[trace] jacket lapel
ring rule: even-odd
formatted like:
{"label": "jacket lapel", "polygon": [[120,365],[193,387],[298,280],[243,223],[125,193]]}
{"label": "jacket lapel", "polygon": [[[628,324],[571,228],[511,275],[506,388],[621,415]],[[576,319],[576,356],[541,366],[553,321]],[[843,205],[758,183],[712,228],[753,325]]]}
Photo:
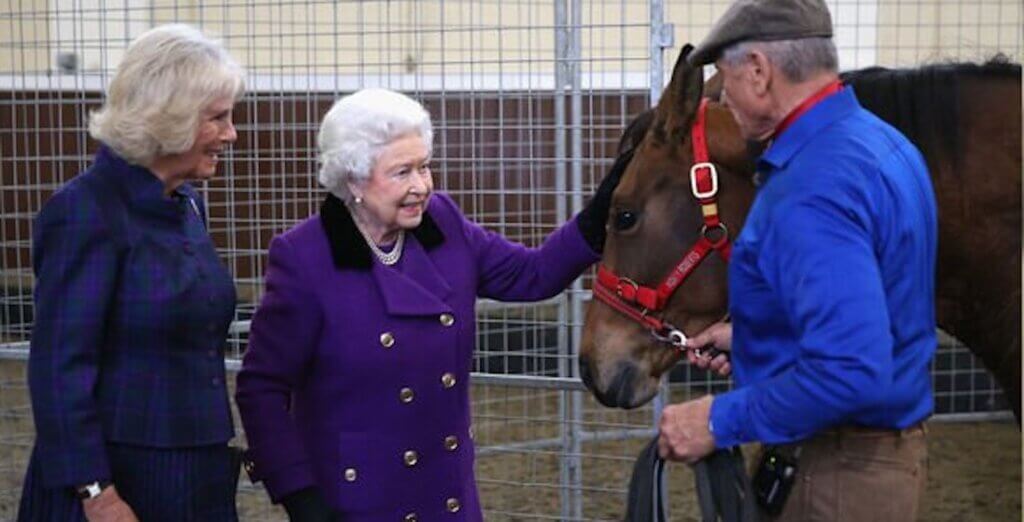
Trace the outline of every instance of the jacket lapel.
{"label": "jacket lapel", "polygon": [[[372,254],[365,240],[359,232],[348,209],[342,201],[330,193],[321,206],[320,221],[328,240],[333,261],[336,268],[343,269],[369,270],[373,264],[371,258]],[[411,231],[411,235],[427,250],[431,250],[444,242],[444,236],[429,213],[425,213],[420,225]]]}
{"label": "jacket lapel", "polygon": [[409,316],[432,315],[452,312],[451,307],[445,301],[452,293],[452,288],[443,277],[418,241],[407,238],[401,263],[402,271],[374,262],[371,272],[384,298],[386,310],[390,315]]}
{"label": "jacket lapel", "polygon": [[451,313],[451,307],[444,302],[452,293],[452,289],[426,252],[443,243],[444,236],[429,214],[424,214],[421,224],[407,234],[399,270],[373,261],[371,251],[356,226],[350,213],[342,201],[333,195],[328,195],[321,208],[320,219],[329,243],[334,266],[340,270],[370,271],[383,296],[387,312],[392,315],[413,316]]}

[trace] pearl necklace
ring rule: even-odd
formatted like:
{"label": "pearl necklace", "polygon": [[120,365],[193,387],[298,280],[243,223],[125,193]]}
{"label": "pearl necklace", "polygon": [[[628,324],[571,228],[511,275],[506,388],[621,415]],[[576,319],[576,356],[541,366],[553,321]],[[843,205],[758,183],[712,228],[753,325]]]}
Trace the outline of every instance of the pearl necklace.
{"label": "pearl necklace", "polygon": [[401,257],[403,251],[404,239],[404,229],[400,229],[398,233],[397,238],[391,251],[386,253],[382,251],[369,235],[356,222],[356,227],[359,231],[366,241],[368,246],[382,264],[389,266],[396,264]]}

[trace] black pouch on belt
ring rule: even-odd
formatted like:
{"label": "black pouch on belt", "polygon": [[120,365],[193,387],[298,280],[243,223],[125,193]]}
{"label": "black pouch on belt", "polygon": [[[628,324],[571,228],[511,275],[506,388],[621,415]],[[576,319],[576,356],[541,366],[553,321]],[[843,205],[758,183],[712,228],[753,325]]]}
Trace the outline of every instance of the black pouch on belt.
{"label": "black pouch on belt", "polygon": [[785,448],[777,446],[765,446],[761,458],[752,481],[752,486],[758,505],[769,515],[776,516],[781,513],[795,482],[797,470],[800,447],[792,448]]}

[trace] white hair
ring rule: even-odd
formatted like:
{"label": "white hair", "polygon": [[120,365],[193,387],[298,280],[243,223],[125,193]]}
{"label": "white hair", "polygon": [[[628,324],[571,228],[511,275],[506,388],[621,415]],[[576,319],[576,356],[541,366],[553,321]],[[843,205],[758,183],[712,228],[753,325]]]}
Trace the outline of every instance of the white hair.
{"label": "white hair", "polygon": [[787,79],[793,82],[801,82],[817,72],[838,72],[837,50],[831,38],[823,37],[813,37],[787,40],[765,41],[744,41],[731,45],[723,51],[720,59],[728,66],[735,66],[742,62],[751,51],[757,50],[763,53],[769,61],[779,68]]}
{"label": "white hair", "polygon": [[147,166],[157,157],[186,151],[192,147],[201,121],[202,111],[211,103],[222,98],[237,100],[244,90],[244,71],[219,43],[206,37],[198,30],[187,25],[171,24],[156,27],[142,34],[129,45],[108,88],[103,106],[90,115],[89,130],[92,137],[108,146],[130,163]]}
{"label": "white hair", "polygon": [[430,152],[432,148],[433,131],[430,116],[420,103],[403,94],[385,89],[373,88],[361,90],[337,100],[323,119],[318,136],[319,182],[330,192],[346,202],[352,201],[348,186],[349,181],[360,182],[368,179],[382,149],[396,139],[411,134],[420,135]]}

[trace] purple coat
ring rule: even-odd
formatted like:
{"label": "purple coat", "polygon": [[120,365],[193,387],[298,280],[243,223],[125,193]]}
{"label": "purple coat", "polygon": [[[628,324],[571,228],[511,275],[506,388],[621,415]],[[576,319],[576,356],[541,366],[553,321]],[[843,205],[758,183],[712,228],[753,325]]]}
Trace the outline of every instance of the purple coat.
{"label": "purple coat", "polygon": [[539,249],[528,249],[468,221],[448,196],[435,194],[420,226],[408,235],[400,262],[388,268],[371,255],[342,202],[330,195],[319,213],[271,241],[264,296],[252,322],[249,345],[238,380],[237,400],[249,444],[254,476],[261,478],[274,501],[300,489],[316,484],[329,503],[343,512],[347,520],[405,520],[410,513],[420,520],[482,520],[473,471],[474,445],[471,436],[469,378],[475,341],[475,302],[478,296],[506,301],[535,301],[558,294],[598,257],[586,244],[573,219],[554,232]]}

